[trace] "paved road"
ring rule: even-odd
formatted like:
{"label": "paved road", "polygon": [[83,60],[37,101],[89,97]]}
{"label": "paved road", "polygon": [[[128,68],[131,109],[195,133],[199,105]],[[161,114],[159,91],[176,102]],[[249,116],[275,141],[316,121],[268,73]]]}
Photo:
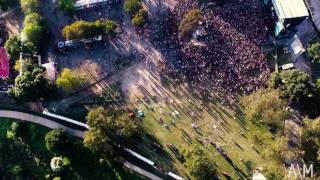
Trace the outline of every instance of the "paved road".
{"label": "paved road", "polygon": [[0,110],[0,117],[16,119],[24,121],[26,121],[41,125],[47,127],[51,129],[55,129],[60,128],[70,135],[81,138],[83,138],[84,132],[85,131],[78,130],[68,127],[65,126],[54,121],[53,120],[38,116],[35,115],[22,112],[9,110]]}

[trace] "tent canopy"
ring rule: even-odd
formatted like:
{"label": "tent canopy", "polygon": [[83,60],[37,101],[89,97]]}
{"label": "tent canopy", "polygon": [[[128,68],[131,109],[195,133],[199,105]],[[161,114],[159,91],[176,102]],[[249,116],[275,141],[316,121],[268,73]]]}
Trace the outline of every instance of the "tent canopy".
{"label": "tent canopy", "polygon": [[305,4],[303,0],[272,0],[273,4],[279,19],[286,19],[293,18],[304,17],[309,16],[309,14]]}

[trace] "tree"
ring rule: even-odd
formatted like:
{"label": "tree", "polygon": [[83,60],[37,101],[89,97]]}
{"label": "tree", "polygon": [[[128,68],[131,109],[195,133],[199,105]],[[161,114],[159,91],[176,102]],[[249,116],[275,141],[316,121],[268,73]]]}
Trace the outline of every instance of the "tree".
{"label": "tree", "polygon": [[312,84],[310,79],[311,79],[309,75],[301,71],[296,69],[292,70],[284,70],[278,74],[274,74],[270,80],[269,85],[272,88],[276,88],[280,90],[291,102],[299,104],[302,111],[309,116],[313,118],[320,115],[320,96],[319,92]]}
{"label": "tree", "polygon": [[186,163],[188,171],[189,169],[190,174],[194,176],[195,178],[200,180],[205,179],[218,179],[217,176],[216,168],[217,168],[216,164],[205,156],[202,148],[198,146],[195,146],[186,152],[187,164]]}
{"label": "tree", "polygon": [[84,39],[96,37],[102,35],[111,35],[115,33],[115,30],[117,26],[116,23],[110,20],[106,20],[102,21],[103,20],[98,20],[94,22],[81,21],[77,21],[69,25],[64,27],[62,32],[64,37],[69,40],[82,39]]}
{"label": "tree", "polygon": [[[317,163],[315,164],[318,168],[320,165],[319,157],[320,145],[320,117],[316,119],[310,119],[306,118],[304,121],[305,126],[303,130],[302,141],[302,147],[305,153],[304,156],[304,160],[307,162],[313,162]],[[316,161],[314,160],[318,159],[318,161]],[[318,172],[320,172],[319,169]]]}
{"label": "tree", "polygon": [[74,14],[76,9],[74,5],[75,4],[74,0],[59,0],[59,5],[60,9],[61,9],[65,12],[70,15]]}
{"label": "tree", "polygon": [[17,35],[10,35],[8,40],[7,40],[5,44],[5,48],[7,51],[10,57],[10,61],[14,64],[15,61],[19,59],[19,56],[21,51],[20,47],[21,45],[21,41],[19,36]]}
{"label": "tree", "polygon": [[131,137],[140,133],[141,131],[140,127],[134,120],[129,118],[128,114],[124,113],[121,115],[120,115],[116,118],[116,122],[117,132],[120,136],[129,137]]}
{"label": "tree", "polygon": [[141,2],[140,0],[125,0],[124,4],[124,8],[126,12],[130,13],[132,15],[136,14],[142,7]]}
{"label": "tree", "polygon": [[282,123],[285,119],[287,116],[286,108],[288,104],[288,103],[285,99],[281,98],[280,97],[280,92],[277,90],[270,89],[264,90],[266,89],[261,89],[248,96],[245,96],[242,100],[242,102],[245,107],[245,112],[246,118],[252,121],[259,121],[266,124],[275,130],[281,127]]}
{"label": "tree", "polygon": [[315,62],[320,63],[320,44],[318,41],[317,43],[311,44],[312,45],[308,47],[308,52],[311,57],[314,63]]}
{"label": "tree", "polygon": [[46,148],[50,151],[57,153],[61,153],[65,151],[66,147],[64,147],[68,145],[68,138],[61,129],[55,129],[48,132],[45,137]]}
{"label": "tree", "polygon": [[199,20],[200,22],[203,18],[200,10],[198,9],[194,9],[190,11],[184,16],[184,17],[180,23],[179,27],[180,37],[183,38],[190,38],[195,30],[197,29],[199,25]]}
{"label": "tree", "polygon": [[133,25],[141,27],[144,26],[147,21],[148,16],[148,12],[144,9],[140,9],[138,13],[133,17],[132,22]]}
{"label": "tree", "polygon": [[35,12],[39,12],[40,10],[41,4],[40,0],[20,0],[20,3],[22,10],[25,14],[29,14]]}
{"label": "tree", "polygon": [[27,23],[29,24],[25,24],[25,26],[22,31],[23,35],[25,36],[26,40],[32,42],[35,46],[39,47],[44,37],[44,30],[43,26],[39,23]]}
{"label": "tree", "polygon": [[97,153],[102,156],[107,157],[112,157],[114,154],[112,145],[117,141],[119,141],[119,137],[130,137],[139,133],[139,126],[135,124],[128,117],[126,113],[120,112],[114,112],[111,114],[102,107],[98,107],[90,110],[86,117],[87,123],[90,127],[89,131],[85,132],[84,141],[85,146],[92,150],[93,152]]}
{"label": "tree", "polygon": [[22,67],[23,71],[22,72],[15,80],[15,86],[11,89],[9,90],[9,94],[15,98],[15,99],[20,101],[35,100],[41,97],[44,98],[48,97],[47,95],[52,93],[51,91],[53,88],[45,77],[44,75],[45,69],[31,63],[25,62],[23,61],[27,61],[28,60],[23,60]]}
{"label": "tree", "polygon": [[27,24],[42,24],[43,22],[43,17],[38,13],[33,12],[25,16],[24,21],[25,26]]}
{"label": "tree", "polygon": [[84,84],[84,82],[81,76],[78,75],[80,74],[76,71],[66,68],[64,68],[59,76],[56,81],[56,83],[59,88],[62,88],[67,91],[70,92],[75,90]]}
{"label": "tree", "polygon": [[87,60],[81,64],[78,70],[79,73],[83,75],[80,76],[83,76],[86,82],[94,83],[94,82],[98,81],[101,77],[102,71],[101,66],[97,63],[91,60]]}

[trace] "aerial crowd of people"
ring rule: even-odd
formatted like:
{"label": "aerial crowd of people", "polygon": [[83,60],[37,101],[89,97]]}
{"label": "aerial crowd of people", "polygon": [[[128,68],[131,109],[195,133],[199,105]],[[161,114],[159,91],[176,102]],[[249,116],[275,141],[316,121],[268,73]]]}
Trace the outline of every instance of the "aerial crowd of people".
{"label": "aerial crowd of people", "polygon": [[[182,41],[178,36],[169,38],[173,42],[177,48],[177,53],[172,71],[176,71],[183,72],[183,77],[192,84],[205,91],[209,87],[214,87],[219,88],[225,92],[234,92],[249,93],[265,85],[270,73],[265,53],[261,46],[267,43],[267,30],[261,12],[261,8],[256,0],[250,0],[242,1],[238,0],[230,3],[212,4],[206,7],[201,7],[203,19],[197,30],[202,32],[202,34],[191,39],[191,41]],[[174,14],[178,23],[188,11],[199,7],[196,1],[187,1],[178,5]],[[173,37],[174,32],[169,32]],[[199,87],[199,83],[203,85]],[[215,93],[219,93],[218,89]]]}

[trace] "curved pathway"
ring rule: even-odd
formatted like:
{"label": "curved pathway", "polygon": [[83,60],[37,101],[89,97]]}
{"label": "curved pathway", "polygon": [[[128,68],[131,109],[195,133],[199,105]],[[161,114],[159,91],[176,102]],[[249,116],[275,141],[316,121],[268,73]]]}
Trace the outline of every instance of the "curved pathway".
{"label": "curved pathway", "polygon": [[84,131],[74,129],[61,124],[54,121],[48,118],[46,118],[28,113],[10,110],[0,110],[0,117],[9,118],[25,121],[31,122],[37,124],[47,127],[51,129],[55,129],[60,128],[70,135],[81,138],[83,138],[84,132]]}

